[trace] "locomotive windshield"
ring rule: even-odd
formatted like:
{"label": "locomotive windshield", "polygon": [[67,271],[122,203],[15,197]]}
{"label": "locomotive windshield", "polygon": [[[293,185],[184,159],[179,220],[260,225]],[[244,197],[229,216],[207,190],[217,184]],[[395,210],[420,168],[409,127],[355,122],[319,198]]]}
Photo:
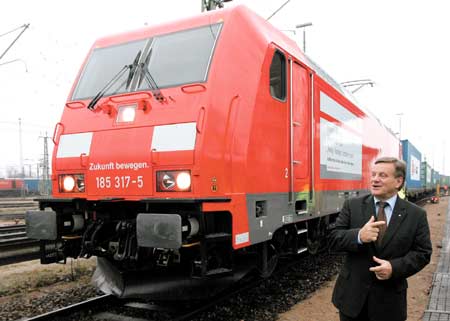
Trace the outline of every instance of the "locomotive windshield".
{"label": "locomotive windshield", "polygon": [[[221,23],[158,36],[148,39],[144,39],[104,48],[94,49],[84,69],[73,95],[72,100],[78,100],[92,98],[126,65],[131,65],[139,52],[143,52],[146,44],[151,43],[151,47],[146,57],[142,57],[143,61],[147,60],[145,66],[159,88],[167,88],[189,83],[206,82],[210,64],[214,50],[222,25]],[[129,73],[125,73],[106,91],[105,95],[110,95],[140,90],[152,89],[149,83],[144,81],[134,86],[130,86]]]}

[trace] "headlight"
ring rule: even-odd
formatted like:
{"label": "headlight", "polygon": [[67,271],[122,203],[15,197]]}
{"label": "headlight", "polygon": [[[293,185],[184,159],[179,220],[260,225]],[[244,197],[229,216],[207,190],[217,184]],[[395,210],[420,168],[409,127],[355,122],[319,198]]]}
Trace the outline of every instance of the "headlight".
{"label": "headlight", "polygon": [[177,175],[176,180],[177,187],[181,190],[186,190],[190,188],[191,182],[191,177],[189,173],[185,172],[182,172]]}
{"label": "headlight", "polygon": [[133,122],[135,118],[136,112],[136,105],[129,105],[127,106],[120,106],[118,110],[118,114],[117,116],[116,123],[131,122]]}
{"label": "headlight", "polygon": [[67,192],[71,192],[74,190],[75,186],[75,180],[73,176],[69,175],[68,175],[63,178],[63,190]]}
{"label": "headlight", "polygon": [[62,192],[71,193],[75,193],[84,192],[85,190],[85,186],[84,175],[82,174],[65,174],[63,175],[59,175],[59,191]]}
{"label": "headlight", "polygon": [[191,176],[190,171],[183,170],[185,171],[157,171],[156,175],[157,179],[157,192],[174,192],[187,191],[191,191]]}

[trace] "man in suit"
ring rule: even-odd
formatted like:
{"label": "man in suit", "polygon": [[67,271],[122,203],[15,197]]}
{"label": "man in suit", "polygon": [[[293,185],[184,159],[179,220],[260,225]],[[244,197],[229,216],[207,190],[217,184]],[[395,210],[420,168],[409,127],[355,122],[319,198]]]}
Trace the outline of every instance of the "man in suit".
{"label": "man in suit", "polygon": [[346,200],[336,222],[336,227],[331,234],[331,249],[346,252],[345,261],[335,285],[332,301],[339,311],[341,321],[404,321],[407,317],[407,283],[406,278],[416,273],[429,263],[432,251],[429,228],[425,211],[419,207],[398,197],[397,194],[404,184],[406,169],[405,163],[395,158],[385,157],[376,160],[371,172],[370,195]]}

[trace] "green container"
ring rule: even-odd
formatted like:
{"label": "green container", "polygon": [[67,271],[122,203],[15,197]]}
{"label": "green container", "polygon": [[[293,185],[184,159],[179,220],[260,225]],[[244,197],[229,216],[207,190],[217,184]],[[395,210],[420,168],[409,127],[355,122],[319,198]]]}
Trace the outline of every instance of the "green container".
{"label": "green container", "polygon": [[433,188],[432,179],[432,173],[433,171],[430,165],[425,161],[421,163],[421,179],[422,187],[427,191],[432,189]]}

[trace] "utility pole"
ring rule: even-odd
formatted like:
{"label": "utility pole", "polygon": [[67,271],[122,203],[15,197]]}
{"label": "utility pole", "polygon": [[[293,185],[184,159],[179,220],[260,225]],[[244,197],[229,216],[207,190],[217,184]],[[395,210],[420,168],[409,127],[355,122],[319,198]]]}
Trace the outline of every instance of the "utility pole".
{"label": "utility pole", "polygon": [[443,150],[442,148],[443,154],[443,162],[442,175],[445,175],[445,157],[446,149],[445,151],[446,146],[445,145],[446,141],[444,139],[443,141]]}
{"label": "utility pole", "polygon": [[401,133],[402,129],[401,124],[402,116],[405,114],[401,113],[398,113],[395,115],[399,117],[399,140],[401,140]]}
{"label": "utility pole", "polygon": [[312,26],[312,23],[310,22],[306,23],[305,23],[297,25],[296,28],[299,29],[299,28],[303,29],[303,51],[305,54],[306,50],[306,27]]}
{"label": "utility pole", "polygon": [[48,146],[48,139],[51,138],[47,135],[46,131],[45,136],[41,136],[39,137],[44,139],[44,152],[43,163],[42,184],[42,188],[41,193],[44,195],[49,195],[50,193],[50,180],[49,167]]}
{"label": "utility pole", "polygon": [[19,123],[19,152],[20,160],[19,158],[20,170],[21,178],[24,178],[25,173],[24,172],[23,154],[22,137],[22,133],[21,118],[18,119]]}

